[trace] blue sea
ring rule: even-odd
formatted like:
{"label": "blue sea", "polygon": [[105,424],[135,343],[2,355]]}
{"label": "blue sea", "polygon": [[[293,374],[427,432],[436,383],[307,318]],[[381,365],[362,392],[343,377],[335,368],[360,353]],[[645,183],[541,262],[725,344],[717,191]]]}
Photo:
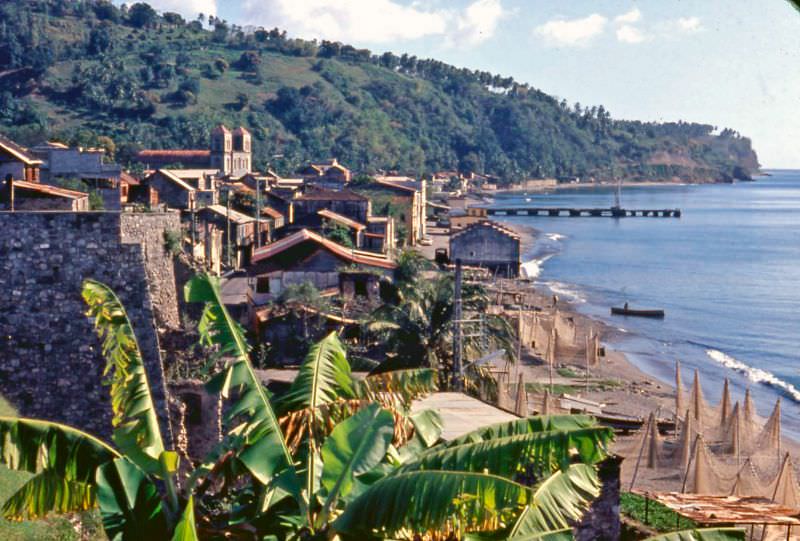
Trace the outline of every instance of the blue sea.
{"label": "blue sea", "polygon": [[[719,398],[724,377],[730,377],[734,399],[741,399],[747,386],[751,388],[760,415],[767,416],[780,396],[785,431],[800,437],[800,171],[775,170],[753,182],[705,185],[674,185],[622,188],[623,208],[681,208],[682,218],[598,218],[500,217],[504,222],[529,225],[542,232],[532,252],[526,255],[526,270],[564,299],[577,303],[578,310],[607,322],[619,330],[610,346],[623,351],[644,371],[669,383],[674,380],[674,360],[682,361],[684,384],[690,386],[693,368],[700,371],[706,398],[715,403]],[[585,188],[545,194],[497,195],[497,205],[585,207],[611,207],[614,203],[614,188]],[[656,320],[610,316],[609,307],[627,302],[633,307],[665,309],[666,319]]]}

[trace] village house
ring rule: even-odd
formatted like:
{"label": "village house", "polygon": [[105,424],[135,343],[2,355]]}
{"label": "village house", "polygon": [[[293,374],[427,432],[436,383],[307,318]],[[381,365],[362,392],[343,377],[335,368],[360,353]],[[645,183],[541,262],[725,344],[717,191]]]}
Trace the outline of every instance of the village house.
{"label": "village house", "polygon": [[49,210],[72,211],[85,211],[90,210],[89,197],[87,193],[62,188],[36,182],[6,179],[0,182],[0,209],[16,211],[36,211]]}
{"label": "village house", "polygon": [[308,184],[334,189],[339,189],[348,185],[352,176],[350,170],[338,162],[336,158],[323,162],[309,164],[299,170],[298,172]]}
{"label": "village house", "polygon": [[43,162],[35,156],[27,149],[0,135],[0,179],[6,180],[13,179],[36,183],[40,181],[40,169]]}
{"label": "village house", "polygon": [[465,209],[452,209],[449,213],[450,232],[453,233],[463,229],[471,224],[488,220],[486,209],[478,207],[469,207]]}
{"label": "village house", "polygon": [[385,254],[390,254],[396,249],[396,239],[394,218],[387,216],[369,216],[367,220],[367,229],[364,235],[364,248],[369,251]]}
{"label": "village house", "polygon": [[148,169],[173,168],[204,169],[212,169],[217,171],[220,176],[240,177],[252,172],[252,137],[249,131],[242,127],[238,127],[232,131],[223,125],[219,125],[211,131],[209,149],[177,150],[162,150],[148,149],[137,152],[136,161],[144,165]]}
{"label": "village house", "polygon": [[119,210],[123,198],[122,191],[123,187],[121,180],[122,170],[119,165],[105,162],[106,149],[98,148],[71,148],[61,143],[55,142],[47,142],[31,148],[32,153],[42,160],[40,176],[41,182],[57,186],[64,180],[79,180],[90,189],[95,191],[102,197],[104,210]]}
{"label": "village house", "polygon": [[196,209],[204,206],[218,204],[218,193],[214,184],[210,189],[202,176],[185,179],[180,178],[180,171],[160,169],[145,177],[144,183],[147,187],[147,203],[152,207],[165,204],[168,208],[187,210]]}
{"label": "village house", "polygon": [[454,262],[460,259],[463,265],[485,268],[495,274],[507,277],[515,277],[519,275],[520,259],[520,236],[511,229],[492,221],[481,221],[468,225],[463,229],[451,235],[449,244],[450,260]]}
{"label": "village house", "polygon": [[320,210],[327,209],[364,225],[371,214],[371,204],[368,198],[346,189],[335,191],[318,187],[308,187],[305,193],[293,199],[295,221],[307,215],[316,215]]}
{"label": "village house", "polygon": [[410,246],[414,246],[426,236],[427,207],[426,200],[427,180],[417,181],[409,177],[391,176],[377,176],[374,183],[369,188],[387,192],[392,194],[392,203],[403,208],[402,218],[405,225],[406,231],[405,242]]}
{"label": "village house", "polygon": [[339,290],[342,283],[342,275],[357,271],[365,274],[352,285],[353,291],[364,292],[374,291],[375,285],[381,277],[392,279],[396,264],[385,256],[369,252],[347,248],[307,229],[302,229],[289,236],[254,251],[250,265],[247,269],[250,291],[250,303],[254,306],[260,306],[278,297],[288,285],[309,282],[321,291],[333,289]]}
{"label": "village house", "polygon": [[224,248],[228,243],[228,234],[230,233],[231,254],[230,261],[230,267],[237,270],[249,265],[255,247],[257,230],[260,231],[262,245],[271,242],[271,230],[269,221],[262,219],[258,228],[256,226],[256,218],[221,205],[208,205],[197,211],[195,218],[199,228],[198,240],[203,243],[203,253],[207,266],[218,273],[221,265],[228,265],[227,252]]}

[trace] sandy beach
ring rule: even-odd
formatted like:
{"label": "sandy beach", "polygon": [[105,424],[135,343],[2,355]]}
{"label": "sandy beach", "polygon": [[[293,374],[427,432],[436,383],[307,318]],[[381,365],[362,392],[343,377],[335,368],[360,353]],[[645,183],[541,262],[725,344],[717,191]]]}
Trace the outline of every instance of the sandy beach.
{"label": "sandy beach", "polygon": [[[622,352],[613,348],[621,334],[620,329],[579,313],[576,306],[560,298],[554,307],[554,294],[545,287],[523,281],[526,297],[544,317],[552,316],[556,308],[562,318],[574,325],[575,344],[571,347],[559,347],[555,369],[551,370],[542,360],[541,354],[526,348],[522,348],[522,363],[510,368],[509,381],[516,382],[522,373],[527,384],[529,409],[541,412],[544,390],[550,386],[551,376],[555,395],[564,393],[599,404],[605,415],[646,419],[652,412],[659,420],[670,421],[675,419],[675,381],[663,381],[645,373]],[[637,490],[678,490],[682,472],[677,469],[666,477],[653,475],[652,471],[642,471],[637,474],[636,486]],[[615,451],[628,456],[628,463],[623,469],[623,486],[629,486],[637,457],[631,457],[631,448],[637,446],[638,434],[617,436]],[[605,353],[596,365],[590,367],[587,375],[584,337],[598,333]],[[522,237],[522,254],[531,254],[536,242],[537,232],[533,227],[513,225]],[[693,374],[687,369],[682,372],[683,401],[687,400],[691,391]],[[798,443],[784,436],[783,449],[796,457],[800,449]],[[674,440],[679,436],[674,432],[662,433],[666,440]],[[709,407],[717,407],[716,400],[709,400]],[[767,421],[759,418],[757,422],[761,425]]]}

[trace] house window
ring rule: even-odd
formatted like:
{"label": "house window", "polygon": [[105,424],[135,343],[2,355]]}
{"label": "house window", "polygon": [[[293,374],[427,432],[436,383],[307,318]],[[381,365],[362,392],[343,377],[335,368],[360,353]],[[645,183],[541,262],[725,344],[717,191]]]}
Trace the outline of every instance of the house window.
{"label": "house window", "polygon": [[475,252],[474,251],[470,251],[470,257],[474,257],[475,256]]}
{"label": "house window", "polygon": [[260,294],[270,293],[270,288],[269,277],[265,276],[257,278],[256,288],[256,292]]}
{"label": "house window", "polygon": [[367,297],[367,280],[356,280],[354,286],[355,284],[355,296]]}

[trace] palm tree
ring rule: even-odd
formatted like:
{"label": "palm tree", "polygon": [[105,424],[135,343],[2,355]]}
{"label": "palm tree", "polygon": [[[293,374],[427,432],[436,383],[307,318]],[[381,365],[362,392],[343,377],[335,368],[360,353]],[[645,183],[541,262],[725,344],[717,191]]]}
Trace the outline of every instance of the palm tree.
{"label": "palm tree", "polygon": [[[443,275],[436,278],[425,280],[419,278],[399,284],[397,302],[386,303],[373,312],[367,324],[367,330],[387,347],[389,358],[378,370],[424,366],[448,371],[452,365],[453,355],[454,281],[452,275]],[[514,332],[505,319],[487,314],[488,297],[482,287],[475,285],[466,285],[462,291],[463,313],[476,319],[483,316],[482,337],[474,336],[479,328],[477,324],[467,331],[463,342],[465,358],[476,358],[483,354],[499,349],[513,351],[513,340]]]}

